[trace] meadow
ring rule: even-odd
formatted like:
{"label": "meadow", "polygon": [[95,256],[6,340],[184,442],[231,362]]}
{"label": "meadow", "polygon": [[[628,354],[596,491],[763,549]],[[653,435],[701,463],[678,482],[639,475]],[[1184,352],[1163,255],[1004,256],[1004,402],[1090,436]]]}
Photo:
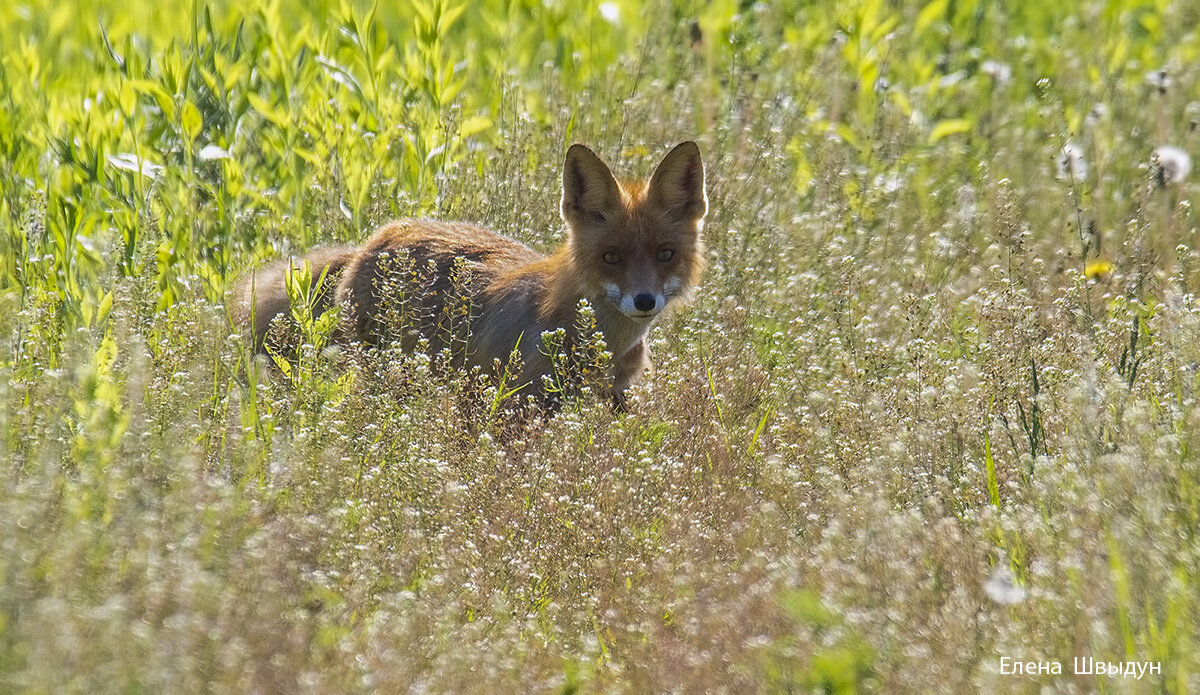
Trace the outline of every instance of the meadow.
{"label": "meadow", "polygon": [[[592,693],[703,692],[1200,692],[1200,298],[1200,236],[1194,211],[1200,184],[1186,153],[1200,154],[1200,6],[1185,0],[776,3],[519,0],[176,2],[89,0],[57,3],[0,2],[0,680],[1,692],[537,692]],[[674,143],[698,140],[708,172],[707,269],[693,303],[661,321],[650,336],[657,369],[635,388],[627,415],[588,393],[532,426],[514,425],[496,405],[506,394],[478,376],[438,369],[438,356],[395,354],[377,371],[325,350],[331,326],[307,320],[300,360],[282,372],[257,362],[231,322],[228,292],[248,269],[319,244],[357,243],[389,218],[429,217],[475,221],[545,251],[560,242],[561,160],[571,142],[587,143],[619,172],[646,175]],[[1075,672],[1074,659],[1158,665],[1143,677]],[[1008,673],[1012,662],[1060,663],[1061,672]]]}

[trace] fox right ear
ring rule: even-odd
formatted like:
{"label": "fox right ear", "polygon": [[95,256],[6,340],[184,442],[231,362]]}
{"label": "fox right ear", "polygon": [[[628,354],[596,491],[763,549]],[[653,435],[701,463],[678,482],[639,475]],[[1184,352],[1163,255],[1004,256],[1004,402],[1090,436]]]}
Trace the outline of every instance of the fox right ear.
{"label": "fox right ear", "polygon": [[563,175],[563,195],[561,205],[562,217],[569,223],[583,223],[602,224],[611,219],[621,207],[622,203],[620,187],[609,169],[594,152],[580,144],[574,144],[568,150],[565,161]]}

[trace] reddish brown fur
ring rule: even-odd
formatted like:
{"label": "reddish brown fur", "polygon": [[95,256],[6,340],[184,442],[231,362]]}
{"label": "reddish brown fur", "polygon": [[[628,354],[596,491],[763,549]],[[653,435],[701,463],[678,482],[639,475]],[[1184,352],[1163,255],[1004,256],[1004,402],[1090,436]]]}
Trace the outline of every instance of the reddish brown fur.
{"label": "reddish brown fur", "polygon": [[273,319],[280,317],[284,325],[280,333],[294,336],[295,326],[289,310],[289,301],[284,280],[288,267],[298,270],[306,259],[310,263],[312,280],[313,316],[318,316],[332,307],[337,286],[346,265],[353,257],[356,250],[350,247],[314,249],[305,258],[291,258],[276,262],[254,272],[240,284],[235,296],[234,319],[236,323],[252,329],[253,347],[256,352],[264,352],[267,347],[290,359],[295,355],[295,345],[286,340],[274,339],[269,332]]}
{"label": "reddish brown fur", "polygon": [[[559,308],[568,302],[570,297],[586,296],[585,288],[595,288],[606,282],[624,285],[624,276],[654,273],[662,279],[673,275],[680,277],[685,287],[695,287],[704,267],[702,243],[693,220],[680,221],[672,219],[647,199],[647,181],[620,183],[621,199],[618,214],[602,225],[581,220],[572,226],[572,240],[560,250],[559,267],[571,267],[570,280],[549,298],[548,304]],[[636,265],[626,264],[619,267],[597,264],[594,260],[610,250],[616,251],[624,258],[636,259],[641,262]],[[679,250],[669,263],[651,262],[656,248],[665,244]]]}
{"label": "reddish brown fur", "polygon": [[[696,285],[703,266],[700,230],[706,209],[703,167],[695,143],[683,143],[666,156],[649,182],[618,183],[595,154],[578,144],[570,148],[565,165],[562,213],[569,230],[567,243],[548,258],[517,242],[471,224],[425,220],[396,221],[381,227],[359,250],[331,249],[314,251],[310,258],[315,278],[323,267],[338,281],[334,300],[343,307],[343,338],[381,347],[398,340],[403,349],[412,350],[420,337],[435,351],[461,338],[465,344],[464,362],[489,369],[497,359],[503,362],[518,343],[525,368],[519,381],[537,386],[538,377],[550,370],[549,360],[539,351],[541,332],[561,327],[571,330],[579,299],[589,299],[613,357],[613,388],[616,398],[650,365],[644,338],[657,314]],[[283,263],[253,274],[242,286],[239,319],[246,326],[254,314],[255,348],[262,350],[266,324],[277,315],[287,316],[287,295],[282,289]],[[469,319],[454,322],[452,301],[464,295],[473,302]],[[655,298],[653,310],[630,309],[633,293]],[[327,284],[316,297],[321,307],[328,307],[330,298]],[[250,302],[249,288],[257,286],[257,301]],[[465,275],[454,280],[456,262]],[[262,284],[274,283],[265,293]]]}
{"label": "reddish brown fur", "polygon": [[[377,346],[394,337],[401,338],[409,350],[413,336],[390,336],[380,322],[380,309],[386,298],[384,292],[397,289],[383,286],[390,279],[407,280],[402,284],[420,283],[419,291],[408,297],[393,297],[426,321],[435,321],[444,306],[441,299],[458,292],[486,300],[490,288],[505,275],[541,260],[542,256],[523,245],[482,228],[465,223],[428,220],[406,220],[387,223],[372,236],[347,265],[345,279],[338,287],[336,300],[347,308],[344,328],[352,338]],[[470,275],[464,285],[455,288],[452,273],[456,259],[462,258]],[[389,278],[397,274],[406,256],[412,265],[412,273],[407,278]]]}

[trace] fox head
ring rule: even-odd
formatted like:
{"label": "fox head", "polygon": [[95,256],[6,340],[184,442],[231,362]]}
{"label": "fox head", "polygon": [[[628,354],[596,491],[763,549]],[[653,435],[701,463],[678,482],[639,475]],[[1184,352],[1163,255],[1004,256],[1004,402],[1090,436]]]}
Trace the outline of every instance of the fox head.
{"label": "fox head", "polygon": [[703,266],[703,250],[700,235],[707,208],[704,168],[696,142],[687,141],[670,150],[647,182],[619,183],[598,156],[583,145],[575,144],[568,150],[564,166],[561,211],[569,230],[568,249],[586,294],[608,301],[633,320],[649,321],[663,311],[674,299],[685,297],[698,280]]}

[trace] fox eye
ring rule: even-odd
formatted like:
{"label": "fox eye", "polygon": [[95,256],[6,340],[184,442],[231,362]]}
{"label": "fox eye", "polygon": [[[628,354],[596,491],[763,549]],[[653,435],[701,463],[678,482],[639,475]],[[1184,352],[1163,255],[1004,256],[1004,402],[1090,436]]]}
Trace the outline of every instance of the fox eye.
{"label": "fox eye", "polygon": [[675,253],[674,249],[665,248],[658,250],[656,257],[659,262],[665,262],[669,261],[674,257]]}
{"label": "fox eye", "polygon": [[602,258],[606,264],[614,265],[620,262],[621,258],[619,254],[613,251],[609,251],[604,253]]}

